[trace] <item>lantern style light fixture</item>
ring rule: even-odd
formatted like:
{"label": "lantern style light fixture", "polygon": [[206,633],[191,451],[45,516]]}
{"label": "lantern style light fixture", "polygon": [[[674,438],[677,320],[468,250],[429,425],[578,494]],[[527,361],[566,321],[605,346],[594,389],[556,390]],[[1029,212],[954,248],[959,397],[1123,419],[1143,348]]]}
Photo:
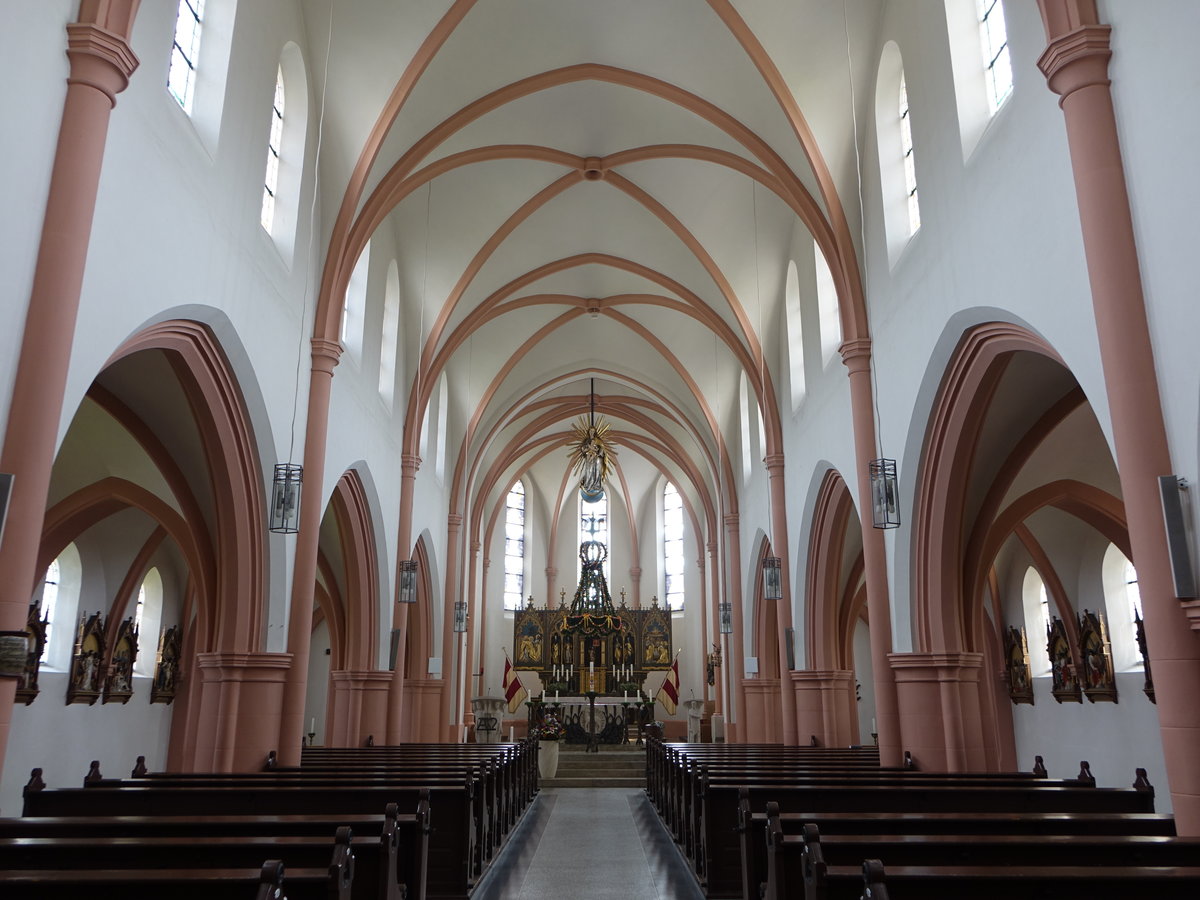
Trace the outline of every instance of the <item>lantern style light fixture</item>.
{"label": "lantern style light fixture", "polygon": [[722,634],[731,634],[733,630],[732,621],[732,603],[728,601],[723,601],[719,603],[719,632]]}
{"label": "lantern style light fixture", "polygon": [[898,505],[898,486],[895,460],[882,458],[869,461],[869,478],[871,487],[873,526],[878,529],[896,528],[901,524]]}
{"label": "lantern style light fixture", "polygon": [[765,557],[762,562],[763,578],[763,596],[765,600],[782,600],[781,570],[781,560],[776,557]]}
{"label": "lantern style light fixture", "polygon": [[269,530],[274,533],[287,534],[298,533],[299,523],[303,466],[296,464],[276,464],[274,471],[271,505],[269,517]]}
{"label": "lantern style light fixture", "polygon": [[408,604],[416,604],[417,570],[417,562],[413,560],[404,560],[399,563],[399,588],[397,598],[398,602]]}
{"label": "lantern style light fixture", "polygon": [[455,602],[454,607],[453,633],[465,633],[467,629],[467,605],[465,601],[461,600]]}

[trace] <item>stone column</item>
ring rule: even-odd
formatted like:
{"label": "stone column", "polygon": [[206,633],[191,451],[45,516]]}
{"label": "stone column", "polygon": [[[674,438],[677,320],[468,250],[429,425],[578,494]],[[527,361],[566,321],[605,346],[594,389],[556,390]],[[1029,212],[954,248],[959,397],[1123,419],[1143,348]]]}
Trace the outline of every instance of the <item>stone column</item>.
{"label": "stone column", "polygon": [[340,358],[342,348],[338,342],[315,338],[312,342],[310,380],[307,412],[299,529],[297,534],[288,625],[288,648],[292,658],[292,666],[286,678],[281,725],[277,751],[280,766],[298,766],[305,732],[304,719],[318,551],[320,522],[324,511],[323,483],[333,371]]}
{"label": "stone column", "polygon": [[[404,693],[404,674],[406,667],[406,653],[408,614],[408,604],[393,602],[394,628],[398,631],[396,659],[388,701],[386,744],[400,744],[405,738]],[[399,527],[397,541],[398,562],[412,558],[413,542],[411,536],[415,480],[421,461],[419,456],[404,453],[401,458],[401,481]],[[397,569],[397,592],[399,587]]]}
{"label": "stone column", "polygon": [[253,653],[197,653],[197,670],[201,679],[199,720],[195,761],[201,770],[220,772],[261,770],[270,750],[274,749],[281,730],[280,715],[286,678],[296,662],[286,654],[257,652]]}
{"label": "stone column", "polygon": [[[727,734],[736,735],[738,740],[750,740],[747,736],[750,708],[747,704],[747,681],[744,668],[744,656],[743,652],[745,633],[741,583],[740,530],[739,516],[735,513],[724,515],[726,546],[726,559],[724,588],[731,603],[733,616],[733,631],[731,644],[735,649],[730,661],[736,660],[737,669],[730,673],[736,687],[736,708],[734,712],[739,720],[735,729],[731,731],[727,722]],[[731,741],[736,738],[731,736],[726,739]]]}
{"label": "stone column", "polygon": [[985,756],[982,745],[978,685],[983,657],[980,653],[959,652],[955,653],[910,653],[890,654],[887,663],[895,672],[895,682],[904,722],[904,746],[911,751],[920,769],[951,772],[978,771],[985,768]]}
{"label": "stone column", "polygon": [[[471,702],[473,693],[481,692],[482,684],[477,688],[473,682],[474,676],[475,642],[477,637],[482,640],[482,630],[483,616],[482,609],[475,604],[477,564],[482,543],[478,540],[472,540],[470,546],[470,555],[468,563],[468,583],[467,588],[469,617],[467,623],[465,676],[460,692],[464,724],[471,728],[475,723],[474,707]],[[480,633],[476,634],[476,622],[481,623]],[[482,646],[479,653],[482,657]]]}
{"label": "stone column", "polygon": [[780,576],[782,600],[776,602],[776,612],[779,648],[782,740],[785,744],[794,745],[798,743],[795,718],[795,703],[792,694],[792,682],[788,675],[787,634],[792,625],[792,596],[790,586],[790,560],[786,558],[789,552],[787,535],[786,494],[784,478],[784,455],[771,453],[765,460],[768,473],[771,504],[772,553],[778,555],[781,561]]}
{"label": "stone column", "polygon": [[893,648],[885,548],[882,531],[873,527],[870,511],[873,507],[869,477],[869,462],[876,457],[876,438],[873,393],[871,382],[871,340],[863,339],[843,343],[840,352],[849,374],[856,461],[860,520],[863,543],[864,564],[878,736],[881,765],[900,766],[902,758],[896,687],[888,656]]}
{"label": "stone column", "polygon": [[794,694],[799,742],[802,746],[808,744],[811,736],[816,736],[821,747],[846,746],[856,742],[857,735],[854,687],[854,672],[847,670],[802,670],[790,672]]}
{"label": "stone column", "polygon": [[633,566],[629,570],[631,585],[632,602],[628,604],[630,607],[636,609],[641,607],[640,596],[640,586],[643,569],[639,566]]}
{"label": "stone column", "polygon": [[[138,63],[127,39],[138,3],[113,1],[102,22],[121,29],[121,34],[87,21],[67,25],[67,53],[70,69],[37,258],[0,461],[0,471],[15,475],[4,539],[0,547],[0,631],[24,632],[31,593],[39,575],[36,565],[52,471],[110,114]],[[0,676],[0,769],[3,763],[11,724],[17,679]],[[80,11],[83,18],[101,16],[99,11]]]}
{"label": "stone column", "polygon": [[1119,475],[1133,555],[1138,574],[1149,655],[1154,675],[1160,731],[1178,834],[1200,836],[1200,703],[1200,639],[1189,627],[1187,616],[1175,596],[1156,477],[1172,472],[1141,282],[1139,264],[1108,73],[1111,28],[1099,23],[1093,0],[1040,0],[1049,45],[1038,62],[1064,114]]}
{"label": "stone column", "polygon": [[558,573],[558,569],[553,566],[548,566],[544,569],[547,581],[547,587],[546,600],[548,606],[557,607],[556,588],[556,580]]}
{"label": "stone column", "polygon": [[453,673],[456,679],[461,676],[462,661],[458,652],[462,642],[453,630],[454,603],[458,589],[458,548],[462,519],[461,515],[452,512],[447,518],[447,535],[445,577],[445,592],[443,622],[442,663],[443,678],[446,682],[446,689],[443,694],[442,725],[444,732],[442,739],[457,743],[460,736],[460,724],[457,720],[457,712],[454,693],[455,683],[449,676]]}

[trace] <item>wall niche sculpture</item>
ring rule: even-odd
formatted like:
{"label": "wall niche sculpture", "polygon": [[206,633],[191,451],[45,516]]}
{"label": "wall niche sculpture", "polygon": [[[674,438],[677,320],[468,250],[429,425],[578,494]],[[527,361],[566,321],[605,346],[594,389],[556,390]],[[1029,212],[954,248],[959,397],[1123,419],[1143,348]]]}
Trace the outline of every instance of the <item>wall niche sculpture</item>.
{"label": "wall niche sculpture", "polygon": [[1014,704],[1034,704],[1033,684],[1026,637],[1024,629],[1019,630],[1011,625],[1004,635],[1007,678],[1010,698]]}
{"label": "wall niche sculpture", "polygon": [[1112,658],[1112,651],[1105,622],[1102,616],[1085,609],[1079,620],[1080,648],[1083,667],[1083,691],[1091,702],[1103,701],[1118,702],[1118,695]]}
{"label": "wall niche sculpture", "polygon": [[66,697],[67,704],[84,703],[92,705],[100,698],[103,682],[105,651],[105,632],[103,616],[98,612],[89,617],[82,617],[72,659]]}

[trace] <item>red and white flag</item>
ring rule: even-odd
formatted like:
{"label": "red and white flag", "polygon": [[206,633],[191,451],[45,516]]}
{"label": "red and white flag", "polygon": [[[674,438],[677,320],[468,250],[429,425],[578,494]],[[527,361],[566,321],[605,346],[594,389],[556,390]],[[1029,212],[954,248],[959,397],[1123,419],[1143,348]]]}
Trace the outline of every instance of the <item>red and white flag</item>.
{"label": "red and white flag", "polygon": [[678,662],[678,654],[674,660],[656,695],[656,700],[661,703],[668,714],[673,715],[676,710],[678,701],[680,684]]}
{"label": "red and white flag", "polygon": [[509,713],[515,712],[528,695],[520,680],[512,666],[506,653],[503,680],[503,687],[505,698],[508,704]]}

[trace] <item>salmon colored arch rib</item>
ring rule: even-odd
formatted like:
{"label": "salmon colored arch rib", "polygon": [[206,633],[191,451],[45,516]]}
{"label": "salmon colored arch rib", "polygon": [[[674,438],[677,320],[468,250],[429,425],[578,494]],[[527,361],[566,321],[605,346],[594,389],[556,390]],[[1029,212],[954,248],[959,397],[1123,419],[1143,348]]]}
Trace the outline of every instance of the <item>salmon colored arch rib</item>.
{"label": "salmon colored arch rib", "polygon": [[833,272],[838,287],[839,311],[845,340],[869,339],[870,335],[865,299],[853,240],[835,183],[806,120],[779,69],[729,0],[708,0],[709,6],[714,10],[741,45],[754,64],[788,120],[821,190],[822,198],[829,215],[836,245],[836,254],[827,258],[838,262],[838,271]]}
{"label": "salmon colored arch rib", "polygon": [[[532,94],[570,83],[592,80],[632,88],[670,102],[706,120],[730,136],[764,164],[792,196],[792,202],[802,210],[801,217],[828,259],[842,259],[832,230],[814,199],[781,157],[765,141],[731,115],[693,93],[659,79],[622,68],[592,63],[584,63],[539,73],[506,85],[461,108],[415,142],[380,180],[364,207],[362,215],[380,222],[393,186],[403,182],[418,163],[456,132],[487,113]],[[318,304],[318,322],[334,323],[325,307],[343,294],[351,266],[346,261],[356,259],[373,227],[356,230],[338,213]],[[365,182],[365,177],[352,183],[355,205]],[[845,329],[843,334],[864,337],[866,332],[856,327]],[[860,298],[862,291],[839,290],[837,295]],[[843,272],[843,266],[830,266],[836,281]],[[849,324],[855,324],[860,317],[865,324],[865,310]],[[342,210],[350,200],[349,188]],[[333,335],[337,331],[325,330],[322,334]],[[353,232],[341,238],[342,231]],[[376,145],[371,158],[379,151]]]}
{"label": "salmon colored arch rib", "polygon": [[[671,411],[674,420],[682,423],[690,430],[705,454],[715,475],[719,466],[727,485],[733,484],[732,468],[722,434],[716,426],[715,420],[702,397],[699,399],[718,453],[718,460],[714,460],[699,432],[678,406],[662,394],[645,383],[631,376],[606,369],[585,368],[571,371],[547,380],[529,391],[513,403],[498,417],[481,442],[480,447],[486,449],[500,430],[520,415],[533,396],[551,390],[560,385],[588,375],[595,375],[624,383],[655,398],[661,406]],[[475,470],[484,454],[482,449],[475,456],[475,460],[466,480],[473,481]],[[732,510],[737,510],[737,498],[734,494],[728,501]],[[473,426],[483,409],[482,403],[472,421]],[[460,457],[464,451],[460,447]]]}
{"label": "salmon colored arch rib", "polygon": [[215,619],[219,611],[213,605],[220,601],[212,595],[215,560],[205,557],[190,523],[161,498],[141,486],[122,478],[110,476],[79,489],[47,510],[36,570],[42,573],[68,544],[87,530],[110,516],[129,508],[137,508],[164,529],[179,548],[200,598],[196,606],[197,648],[210,648],[214,639]]}

